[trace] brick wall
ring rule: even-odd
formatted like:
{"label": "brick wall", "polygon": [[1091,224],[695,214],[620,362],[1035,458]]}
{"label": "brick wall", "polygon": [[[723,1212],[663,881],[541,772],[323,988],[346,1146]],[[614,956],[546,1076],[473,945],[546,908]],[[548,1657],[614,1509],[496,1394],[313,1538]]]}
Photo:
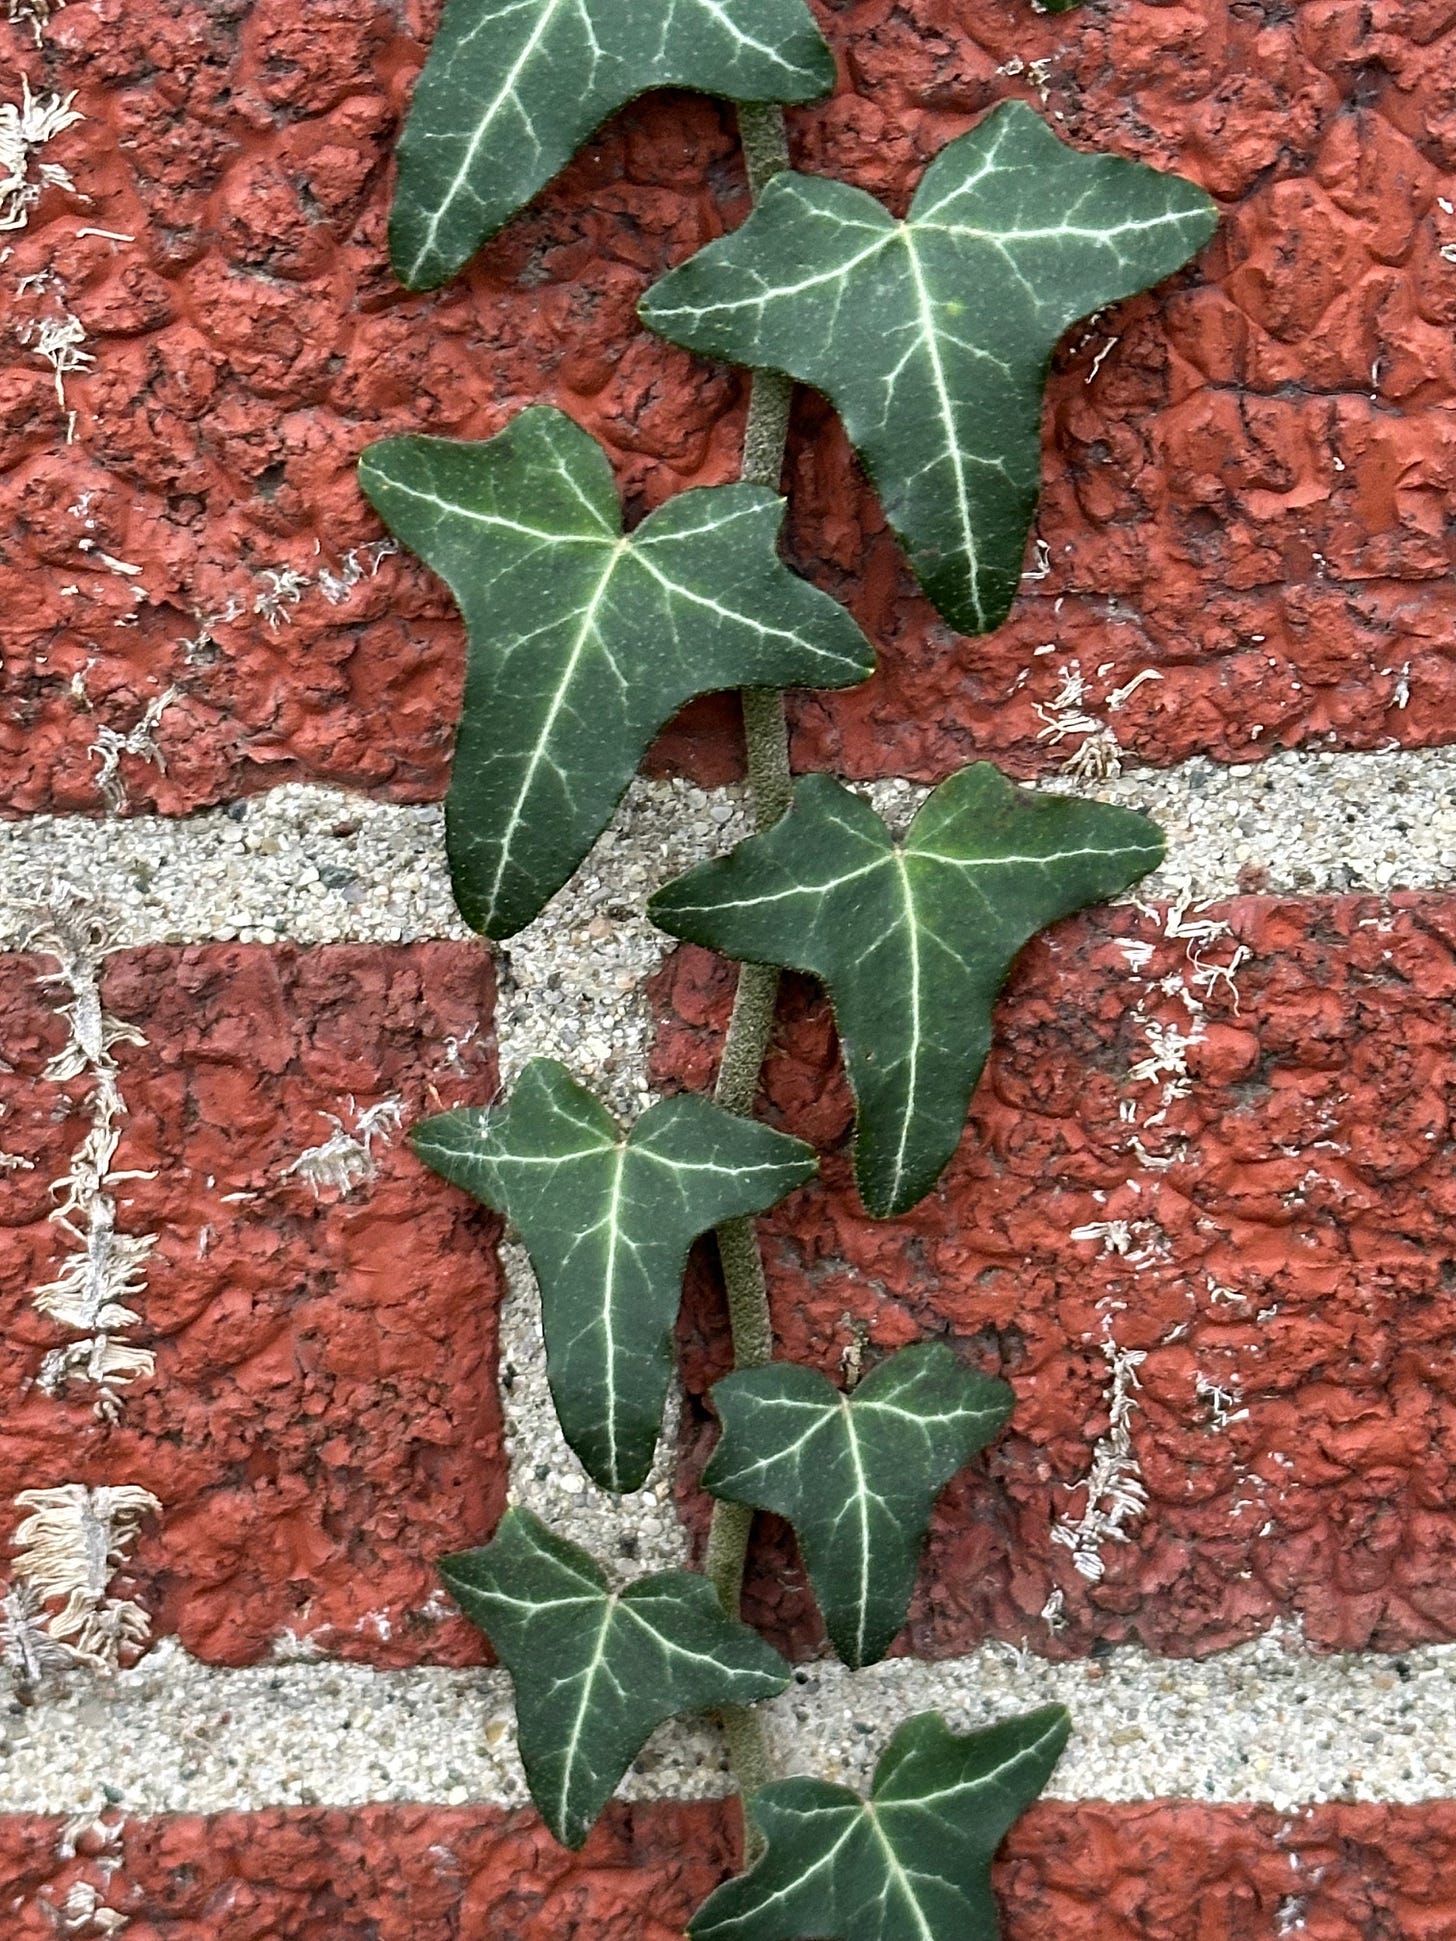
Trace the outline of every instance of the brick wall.
{"label": "brick wall", "polygon": [[[1095,912],[1031,947],[1016,971],[964,1145],[935,1196],[901,1222],[866,1222],[847,1178],[848,1103],[823,1002],[794,985],[765,1081],[769,1116],[827,1151],[824,1176],[766,1223],[770,1284],[784,1349],[826,1368],[936,1332],[1018,1391],[1009,1435],[945,1494],[901,1652],[952,1666],[988,1638],[1075,1660],[1133,1641],[1173,1665],[1285,1626],[1311,1650],[1403,1654],[1456,1638],[1456,1323],[1451,1320],[1456,883],[1404,894],[1404,834],[1392,824],[1388,894],[1247,895],[1290,861],[1268,851],[1250,766],[1247,862],[1225,869],[1218,899]],[[389,152],[432,19],[419,0],[72,0],[44,29],[0,22],[1,68],[82,112],[44,150],[73,186],[47,185],[0,265],[0,819],[63,815],[79,849],[103,814],[183,815],[300,781],[426,804],[444,791],[463,652],[456,614],[422,567],[390,552],[352,480],[358,451],[391,431],[488,436],[528,401],[552,400],[607,443],[633,511],[735,472],[745,387],[634,326],[641,290],[744,211],[731,116],[705,100],[664,94],[630,108],[450,290],[405,298],[383,253]],[[985,753],[1022,776],[1151,763],[1194,791],[1198,756],[1255,764],[1280,750],[1440,749],[1456,698],[1450,497],[1456,470],[1456,7],[1441,0],[1095,1],[1054,19],[1017,0],[827,0],[816,9],[842,60],[837,98],[790,115],[797,158],[903,205],[930,153],[1007,93],[1034,100],[1069,138],[1184,171],[1221,198],[1226,224],[1198,265],[1065,344],[1048,395],[1045,496],[1019,607],[992,640],[953,638],[917,593],[826,408],[801,396],[791,450],[790,556],[875,636],[882,669],[863,691],[794,702],[796,758],[862,778],[934,779]],[[413,1161],[398,1134],[422,1110],[491,1097],[498,1075],[494,997],[511,959],[431,934],[305,948],[282,927],[272,945],[150,935],[96,953],[101,1007],[126,1032],[89,1058],[45,942],[0,957],[0,1538],[19,1531],[23,1492],[140,1490],[155,1503],[116,1553],[103,1600],[219,1672],[300,1651],[421,1677],[488,1656],[435,1590],[434,1559],[488,1534],[506,1498],[509,1452],[497,1386],[503,1277],[494,1225]],[[250,1813],[136,1815],[121,1740],[115,1765],[0,1813],[0,1899],[17,1936],[103,1932],[114,1909],[132,1941],[672,1935],[734,1860],[729,1810],[670,1798],[616,1808],[579,1857],[501,1801],[296,1805],[284,1781]],[[1305,1934],[1327,1941],[1456,1937],[1450,1802],[1158,1798],[1046,1802],[1017,1830],[999,1871],[1009,1940]],[[115,1231],[135,1244],[124,1380],[53,1373],[78,1333],[35,1302],[78,1246],[50,1215],[94,1123],[101,1071],[116,1082]],[[696,1541],[723,1320],[709,1259],[695,1260],[683,1317],[686,1405],[661,1514]],[[708,1083],[731,992],[724,967],[684,949],[652,981],[658,1087]],[[823,1644],[787,1533],[765,1519],[750,1572],[749,1613],[802,1660]],[[717,788],[738,774],[733,704],[699,703],[662,737],[651,766]],[[1121,1382],[1144,1509],[1098,1540],[1084,1486]],[[36,328],[71,320],[75,369],[49,369]],[[52,920],[2,877],[13,935]]]}

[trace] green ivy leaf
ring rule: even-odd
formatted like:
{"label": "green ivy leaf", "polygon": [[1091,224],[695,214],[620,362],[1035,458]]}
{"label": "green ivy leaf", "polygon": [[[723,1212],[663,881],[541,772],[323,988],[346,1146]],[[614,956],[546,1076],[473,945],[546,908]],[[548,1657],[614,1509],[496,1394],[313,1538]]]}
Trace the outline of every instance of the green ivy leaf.
{"label": "green ivy leaf", "polygon": [[1004,620],[1015,597],[1038,490],[1042,394],[1055,345],[1072,322],[1157,282],[1185,263],[1212,235],[1217,217],[1209,197],[1188,182],[1137,163],[1069,149],[1024,103],[1007,102],[942,151],[928,168],[903,224],[866,193],[842,182],[785,172],[772,178],[746,224],[660,281],[644,298],[640,313],[652,329],[693,351],[787,374],[824,392],[837,409],[927,593],[946,620],[965,633],[989,632]]}
{"label": "green ivy leaf", "polygon": [[529,1511],[509,1509],[489,1546],[443,1560],[441,1576],[467,1616],[483,1630],[514,1681],[521,1758],[533,1799],[552,1833],[566,1846],[579,1847],[652,1730],[678,1713],[749,1704],[783,1691],[790,1679],[786,1663],[748,1627],[726,1616],[706,1579],[684,1571],[657,1572],[616,1591],[589,1553],[557,1536]]}
{"label": "green ivy leaf", "polygon": [[904,1622],[933,1503],[946,1482],[1002,1429],[1015,1399],[1005,1383],[963,1368],[945,1343],[929,1342],[906,1348],[877,1367],[852,1394],[842,1394],[817,1370],[785,1363],[735,1373],[716,1384],[711,1394],[724,1431],[702,1478],[713,1495],[781,1515],[792,1524],[832,1642],[842,1660],[857,1668],[881,1658]]}
{"label": "green ivy leaf", "polygon": [[873,651],[844,608],[787,571],[774,550],[786,506],[774,493],[746,484],[678,494],[626,537],[609,461],[595,441],[558,410],[534,406],[485,444],[406,436],[372,445],[361,460],[360,483],[392,532],[447,581],[464,615],[471,642],[465,700],[447,808],[448,843],[456,898],[466,922],[493,938],[507,937],[530,921],[573,871],[609,819],[653,736],[687,700],[706,691],[739,687],[841,687],[862,681],[873,669]]}
{"label": "green ivy leaf", "polygon": [[445,280],[556,175],[593,131],[615,111],[649,88],[681,86],[748,102],[798,102],[823,96],[835,83],[835,61],[801,0],[533,0],[450,0],[420,79],[398,150],[398,178],[389,239],[396,273],[409,289],[432,288]]}
{"label": "green ivy leaf", "polygon": [[995,1941],[1000,1929],[990,1879],[991,1861],[1004,1835],[1044,1788],[1070,1734],[1069,1714],[1057,1705],[965,1735],[952,1734],[938,1713],[919,1714],[900,1726],[877,1766],[869,1801],[836,1784],[803,1777],[769,1784],[754,1795],[749,1809],[768,1845],[756,1867],[713,1893],[690,1925],[691,1941],[940,1941]]}
{"label": "green ivy leaf", "polygon": [[566,1438],[598,1485],[617,1492],[639,1488],[650,1471],[673,1364],[672,1337],[689,1249],[696,1237],[728,1218],[762,1212],[815,1174],[813,1149],[691,1094],[653,1104],[625,1137],[605,1108],[558,1063],[540,1058],[527,1066],[506,1106],[457,1110],[422,1122],[410,1136],[414,1149],[435,1171],[513,1221],[523,1239],[540,1283],[550,1384]]}
{"label": "green ivy leaf", "polygon": [[1039,929],[1126,888],[1162,860],[1164,840],[1154,824],[1136,812],[1067,797],[1031,794],[1014,786],[990,764],[978,763],[951,777],[929,796],[900,845],[868,804],[829,776],[813,775],[798,783],[791,813],[773,829],[665,886],[648,905],[654,922],[670,933],[740,959],[799,969],[819,977],[830,991],[857,1108],[856,1172],[863,1204],[877,1218],[902,1214],[929,1191],[955,1150],[990,1047],[993,1004],[1019,950]]}

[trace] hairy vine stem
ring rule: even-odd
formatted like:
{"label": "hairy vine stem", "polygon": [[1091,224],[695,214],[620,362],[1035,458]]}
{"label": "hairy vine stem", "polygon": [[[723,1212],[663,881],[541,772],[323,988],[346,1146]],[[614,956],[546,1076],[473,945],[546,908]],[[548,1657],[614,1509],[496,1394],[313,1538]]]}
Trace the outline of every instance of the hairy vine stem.
{"label": "hairy vine stem", "polygon": [[[716,1102],[741,1116],[751,1116],[771,1035],[780,985],[780,972],[770,965],[742,965],[715,1091]],[[725,1223],[717,1231],[736,1369],[761,1366],[773,1359],[773,1332],[764,1269],[754,1218],[746,1217]],[[792,789],[786,711],[781,691],[749,689],[741,693],[748,771],[755,826],[762,833],[787,814]],[[742,480],[779,491],[785,459],[793,383],[776,373],[760,372],[753,377],[741,468]],[[754,1511],[745,1506],[720,1500],[714,1506],[704,1566],[726,1613],[738,1616]],[[790,165],[783,111],[771,105],[743,105],[737,112],[751,195],[756,200],[769,178]],[[730,1708],[721,1713],[732,1769],[745,1804],[773,1775],[773,1764],[760,1718],[751,1708]],[[751,1863],[757,1856],[758,1842],[745,1810],[745,1858]]]}

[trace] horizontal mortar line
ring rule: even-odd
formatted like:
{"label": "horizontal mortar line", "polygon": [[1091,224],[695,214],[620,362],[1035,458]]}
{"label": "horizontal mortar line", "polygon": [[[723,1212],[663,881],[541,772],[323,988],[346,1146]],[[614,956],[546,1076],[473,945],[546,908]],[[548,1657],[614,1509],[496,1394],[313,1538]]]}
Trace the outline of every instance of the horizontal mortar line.
{"label": "horizontal mortar line", "polygon": [[[450,899],[440,806],[399,806],[329,787],[290,785],[185,819],[151,816],[111,820],[38,814],[0,824],[0,948],[18,948],[33,918],[29,909],[59,876],[113,909],[116,943],[133,945],[218,940],[393,943],[466,936]],[[1200,757],[1169,769],[1135,769],[1114,778],[1052,786],[1148,811],[1169,834],[1169,862],[1140,888],[1140,896],[1210,902],[1252,887],[1280,894],[1456,887],[1456,748],[1370,753],[1278,752],[1253,765],[1224,766]],[[741,789],[702,791],[682,782],[638,782],[576,882],[661,858],[666,827],[675,821],[701,822],[705,840],[695,853],[718,851],[747,832]],[[877,782],[867,790],[892,820],[915,806],[926,791],[907,782]]]}
{"label": "horizontal mortar line", "polygon": [[[1055,1700],[1072,1707],[1075,1735],[1049,1790],[1054,1798],[1129,1801],[1178,1798],[1227,1804],[1266,1804],[1290,1813],[1331,1799],[1403,1805],[1456,1796],[1456,1646],[1420,1647],[1394,1659],[1368,1653],[1320,1657],[1275,1634],[1207,1660],[1166,1660],[1127,1646],[1098,1661],[1055,1664],[991,1644],[964,1658],[932,1664],[900,1658],[855,1674],[827,1662],[801,1667],[789,1692],[765,1708],[780,1769],[863,1785],[893,1726],[906,1715],[936,1707],[960,1730]],[[135,1668],[103,1681],[87,1678],[4,1720],[0,1748],[0,1812],[68,1815],[96,1810],[105,1795],[130,1818],[295,1805],[346,1806],[388,1802],[521,1806],[527,1801],[515,1754],[508,1681],[503,1673],[436,1669],[382,1672],[332,1661],[274,1663],[247,1671],[209,1668],[166,1640]],[[656,1733],[623,1789],[628,1798],[708,1798],[727,1790],[720,1743],[706,1724],[677,1722]]]}

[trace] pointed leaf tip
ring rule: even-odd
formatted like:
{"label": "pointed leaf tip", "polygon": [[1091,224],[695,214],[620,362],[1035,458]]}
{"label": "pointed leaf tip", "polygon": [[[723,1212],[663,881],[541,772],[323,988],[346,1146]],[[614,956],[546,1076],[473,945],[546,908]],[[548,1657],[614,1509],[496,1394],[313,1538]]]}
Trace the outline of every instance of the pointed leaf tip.
{"label": "pointed leaf tip", "polygon": [[904,1349],[876,1367],[851,1394],[842,1394],[818,1370],[783,1363],[733,1374],[716,1384],[711,1395],[724,1429],[702,1478],[711,1494],[783,1516],[792,1525],[834,1649],[855,1668],[880,1659],[904,1623],[932,1507],[943,1486],[1006,1424],[1014,1397],[1005,1383],[963,1368],[945,1343],[927,1342]]}
{"label": "pointed leaf tip", "polygon": [[942,783],[927,799],[900,845],[865,800],[826,775],[811,776],[798,784],[790,813],[776,827],[669,884],[650,900],[650,916],[666,932],[737,958],[797,969],[819,977],[829,990],[858,1112],[855,1164],[861,1198],[874,1217],[896,1217],[927,1194],[954,1153],[990,1048],[993,1005],[1019,951],[1040,930],[1083,907],[1120,893],[1162,860],[1164,841],[1154,823],[1136,812],[1070,797],[1033,794],[1014,786],[989,763],[977,763]]}
{"label": "pointed leaf tip", "polygon": [[458,1110],[424,1121],[411,1138],[424,1163],[515,1223],[540,1284],[551,1393],[568,1442],[599,1486],[617,1492],[640,1488],[651,1469],[673,1365],[673,1335],[689,1249],[696,1238],[729,1217],[763,1212],[813,1176],[818,1166],[812,1148],[692,1094],[654,1104],[625,1136],[607,1110],[558,1063],[536,1059],[525,1069],[506,1105]]}
{"label": "pointed leaf tip", "polygon": [[843,687],[865,680],[874,667],[873,649],[845,609],[785,568],[775,550],[785,502],[749,484],[690,490],[670,500],[628,535],[604,450],[563,412],[532,406],[484,444],[406,436],[371,445],[359,465],[361,486],[393,534],[446,580],[463,614],[469,638],[466,691],[447,805],[447,839],[455,898],[466,923],[494,939],[508,938],[536,916],[601,834],[655,734],[688,700],[708,691],[741,687]]}
{"label": "pointed leaf tip", "polygon": [[824,95],[835,82],[834,60],[803,0],[656,0],[650,7],[623,0],[449,0],[428,60],[419,78],[398,152],[398,180],[390,222],[391,253],[397,276],[409,289],[431,288],[443,282],[562,169],[582,143],[615,111],[648,89],[677,85],[742,101],[800,102]]}
{"label": "pointed leaf tip", "polygon": [[1069,1737],[1070,1719],[1063,1707],[1053,1706],[966,1735],[953,1734],[938,1713],[921,1714],[902,1723],[879,1762],[868,1801],[846,1788],[809,1778],[772,1783],[755,1794],[750,1810],[766,1841],[766,1852],[754,1868],[711,1895],[688,1928],[691,1941],[802,1941],[832,1935],[836,1941],[997,1941],[999,1926],[989,1873],[994,1853],[1013,1824],[1042,1792]]}
{"label": "pointed leaf tip", "polygon": [[555,1838],[571,1848],[581,1845],[632,1761],[657,1725],[679,1713],[750,1704],[786,1689],[790,1673],[784,1661],[747,1626],[726,1617],[707,1579],[685,1571],[657,1572],[615,1591],[590,1554],[556,1535],[528,1510],[511,1509],[489,1546],[443,1560],[441,1575],[464,1612],[485,1633],[514,1681],[521,1758],[533,1799]]}
{"label": "pointed leaf tip", "polygon": [[1039,486],[1043,389],[1056,343],[1075,320],[1159,282],[1189,260],[1212,237],[1215,205],[1196,185],[1136,162],[1069,148],[1028,105],[1003,103],[931,162],[902,224],[868,194],[842,182],[787,172],[773,178],[748,221],[655,284],[639,306],[644,322],[669,340],[707,356],[783,372],[819,390],[833,402],[931,601],[950,624],[967,634],[987,633],[1004,621],[1016,594]]}

